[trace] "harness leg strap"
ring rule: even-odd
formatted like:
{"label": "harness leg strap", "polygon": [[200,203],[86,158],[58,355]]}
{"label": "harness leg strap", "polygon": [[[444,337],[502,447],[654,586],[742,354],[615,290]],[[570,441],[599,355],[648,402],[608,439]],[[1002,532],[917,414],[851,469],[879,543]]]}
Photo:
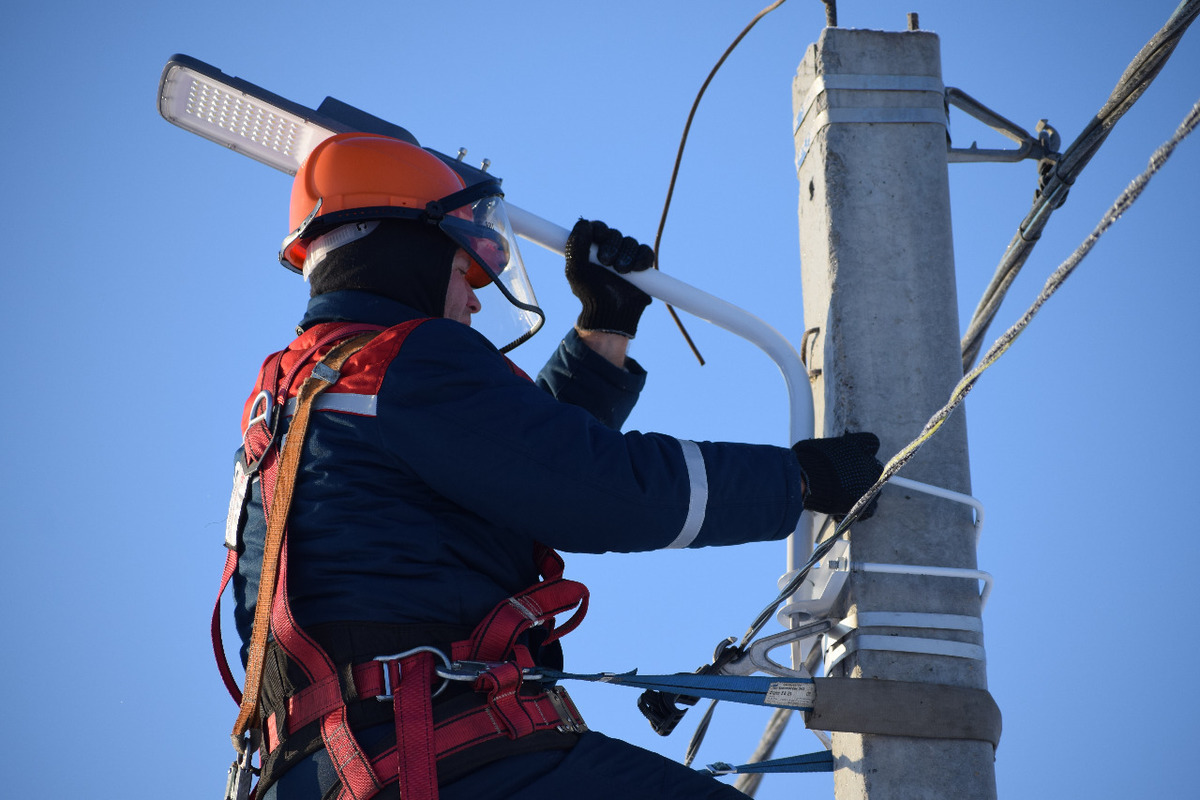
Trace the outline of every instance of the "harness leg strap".
{"label": "harness leg strap", "polygon": [[405,800],[438,800],[438,782],[432,706],[432,682],[434,671],[433,654],[422,650],[400,661],[392,660],[385,663],[393,690],[393,702],[397,748],[399,759],[398,779],[401,798]]}
{"label": "harness leg strap", "polygon": [[376,795],[382,788],[372,765],[360,748],[349,726],[347,715],[347,709],[343,706],[326,715],[321,721],[321,733],[324,744],[340,780],[342,789],[338,797],[352,800],[368,800]]}

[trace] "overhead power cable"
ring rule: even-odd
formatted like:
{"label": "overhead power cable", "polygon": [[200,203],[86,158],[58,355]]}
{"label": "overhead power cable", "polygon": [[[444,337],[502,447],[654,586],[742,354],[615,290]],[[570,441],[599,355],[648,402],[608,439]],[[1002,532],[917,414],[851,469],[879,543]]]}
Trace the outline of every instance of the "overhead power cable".
{"label": "overhead power cable", "polygon": [[1158,32],[1146,43],[1126,69],[1105,104],[1058,160],[1043,175],[1031,209],[1018,228],[970,320],[961,341],[962,358],[964,373],[974,363],[987,331],[1012,283],[1028,258],[1054,210],[1062,205],[1071,186],[1105,140],[1117,122],[1141,96],[1166,63],[1184,33],[1200,12],[1200,0],[1184,0]]}
{"label": "overhead power cable", "polygon": [[[662,237],[689,132],[700,102],[709,85],[727,58],[754,26],[767,14],[782,5],[787,0],[778,0],[764,8],[751,20],[726,49],[709,73],[698,92],[689,112],[681,138],[671,175],[662,213],[654,240],[655,268],[657,269]],[[703,358],[681,321],[674,308],[668,304],[667,309],[680,332],[701,365],[705,363]]]}
{"label": "overhead power cable", "polygon": [[[744,636],[741,644],[743,648],[752,640],[785,600],[794,593],[813,566],[822,560],[837,539],[846,533],[852,523],[878,494],[889,479],[903,467],[961,403],[983,373],[1002,356],[1025,329],[1046,302],[1063,284],[1104,233],[1133,205],[1151,179],[1163,166],[1178,144],[1200,125],[1200,100],[1197,100],[1171,138],[1153,153],[1145,170],[1135,178],[1118,197],[1094,229],[1072,254],[1048,278],[1042,290],[1018,321],[993,343],[979,364],[956,385],[947,404],[931,417],[918,437],[905,447],[889,461],[875,485],[857,502],[831,535],[816,547],[812,556],[781,591],[776,600],[761,613]],[[787,718],[776,715],[770,721],[750,761],[770,757],[787,723]],[[739,778],[738,788],[752,797],[758,783],[747,780],[744,784]]]}
{"label": "overhead power cable", "polygon": [[1099,239],[1133,203],[1140,195],[1151,177],[1158,172],[1179,143],[1195,129],[1200,119],[1200,99],[1193,106],[1173,136],[1153,154],[1146,169],[1123,191],[1091,233],[1069,257],[1048,278],[1042,290],[1018,321],[993,343],[980,362],[954,388],[947,404],[933,415],[916,438],[897,453],[885,466],[879,479],[855,504],[830,535],[815,548],[813,555],[781,591],[776,600],[762,612],[743,638],[742,647],[748,643],[788,597],[794,593],[807,574],[825,555],[879,493],[888,480],[913,458],[918,451],[962,402],[984,372],[1002,356],[1025,329],[1047,301],[1062,285]]}

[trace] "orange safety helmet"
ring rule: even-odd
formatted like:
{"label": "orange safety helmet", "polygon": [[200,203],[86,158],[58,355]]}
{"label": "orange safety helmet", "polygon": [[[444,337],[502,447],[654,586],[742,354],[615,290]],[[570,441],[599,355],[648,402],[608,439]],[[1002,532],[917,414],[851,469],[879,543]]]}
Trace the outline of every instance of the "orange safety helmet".
{"label": "orange safety helmet", "polygon": [[310,247],[317,238],[344,225],[374,220],[395,219],[419,221],[436,226],[472,258],[467,278],[474,290],[494,283],[513,308],[519,324],[529,329],[502,349],[506,351],[527,339],[540,328],[545,318],[532,293],[504,207],[499,180],[491,179],[467,186],[461,176],[439,158],[417,146],[387,136],[352,132],[338,134],[319,143],[303,162],[294,179],[290,204],[290,233],[281,246],[279,260],[286,268],[301,274]]}

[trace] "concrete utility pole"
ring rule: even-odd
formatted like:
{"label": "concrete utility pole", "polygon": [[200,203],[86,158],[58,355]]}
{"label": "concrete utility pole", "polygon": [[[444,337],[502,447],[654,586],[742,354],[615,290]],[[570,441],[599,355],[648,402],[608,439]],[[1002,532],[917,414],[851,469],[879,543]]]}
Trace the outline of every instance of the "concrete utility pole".
{"label": "concrete utility pole", "polygon": [[[805,54],[793,86],[805,324],[807,362],[813,378],[817,436],[836,435],[848,430],[870,430],[880,434],[884,461],[916,436],[932,413],[943,405],[962,374],[947,176],[947,129],[938,38],[929,32],[884,32],[827,28]],[[849,653],[830,671],[831,676],[987,688],[977,581],[869,570],[872,564],[976,568],[972,512],[967,506],[894,487],[884,489],[875,518],[855,525],[850,533],[852,565],[845,615],[858,629],[840,642]],[[983,741],[834,733],[835,793],[838,800],[917,798],[995,798],[994,751]],[[960,408],[902,473],[906,477],[965,494],[970,490],[965,418]]]}

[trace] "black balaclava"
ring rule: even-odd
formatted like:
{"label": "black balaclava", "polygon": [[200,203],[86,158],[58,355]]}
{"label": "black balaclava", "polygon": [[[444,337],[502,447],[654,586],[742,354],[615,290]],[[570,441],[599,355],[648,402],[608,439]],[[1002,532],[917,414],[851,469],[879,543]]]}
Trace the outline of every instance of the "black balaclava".
{"label": "black balaclava", "polygon": [[363,238],[337,248],[327,255],[310,276],[311,297],[338,290],[354,289],[374,293],[402,303],[427,316],[440,317],[444,314],[446,296],[454,254],[459,247],[435,226],[416,221],[398,220],[382,220],[376,229]]}

